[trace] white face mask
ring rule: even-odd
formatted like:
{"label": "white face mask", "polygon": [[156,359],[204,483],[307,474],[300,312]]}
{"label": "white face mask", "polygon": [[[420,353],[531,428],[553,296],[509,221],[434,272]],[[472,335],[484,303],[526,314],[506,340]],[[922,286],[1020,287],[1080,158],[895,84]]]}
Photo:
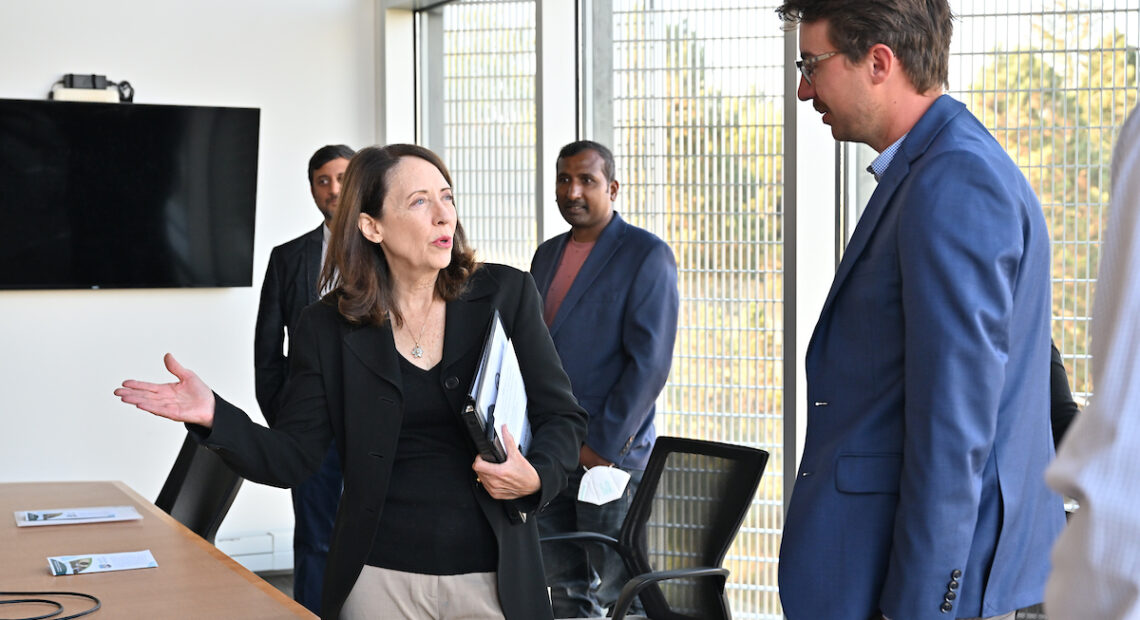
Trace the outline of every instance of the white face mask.
{"label": "white face mask", "polygon": [[630,478],[630,474],[616,467],[610,466],[598,466],[587,469],[581,481],[577,500],[598,505],[604,504],[621,498]]}

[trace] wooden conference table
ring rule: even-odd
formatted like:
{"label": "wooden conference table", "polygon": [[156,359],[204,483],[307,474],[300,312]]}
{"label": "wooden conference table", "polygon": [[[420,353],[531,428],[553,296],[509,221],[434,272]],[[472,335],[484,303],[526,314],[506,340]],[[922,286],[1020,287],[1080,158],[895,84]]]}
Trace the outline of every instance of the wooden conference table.
{"label": "wooden conference table", "polygon": [[[102,609],[85,618],[241,618],[245,619],[316,618],[307,610],[215,548],[121,482],[48,482],[44,483],[0,483],[0,591],[73,591],[94,595],[102,601]],[[155,568],[52,577],[46,558],[50,556],[137,551],[150,549],[159,567]],[[143,518],[130,521],[17,528],[13,512],[23,510],[107,506],[134,505]],[[0,605],[0,619],[29,617],[52,611],[44,605]],[[89,600],[75,597],[41,596],[65,604],[64,616],[88,609],[92,604]],[[0,595],[0,600],[14,598]]]}

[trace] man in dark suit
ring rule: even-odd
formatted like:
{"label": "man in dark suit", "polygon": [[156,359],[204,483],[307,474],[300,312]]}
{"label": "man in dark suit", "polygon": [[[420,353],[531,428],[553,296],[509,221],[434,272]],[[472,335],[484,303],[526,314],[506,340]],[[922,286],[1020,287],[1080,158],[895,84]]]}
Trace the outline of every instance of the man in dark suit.
{"label": "man in dark suit", "polygon": [[1044,486],[1043,471],[1054,454],[1049,424],[1050,242],[1040,205],[1020,170],[964,105],[941,93],[947,80],[952,17],[946,0],[788,0],[777,10],[786,21],[799,24],[800,70],[799,99],[812,103],[837,140],[864,142],[880,153],[870,167],[878,183],[843,255],[806,352],[808,428],[780,548],[780,596],[788,619],[927,620],[954,618],[1013,618],[1017,609],[1042,602],[1051,546],[1064,523],[1060,497]]}
{"label": "man in dark suit", "polygon": [[[540,245],[530,267],[544,301],[544,317],[578,401],[589,414],[588,433],[579,453],[582,468],[615,466],[631,475],[622,498],[600,505],[577,501],[583,470],[571,477],[568,487],[539,514],[539,528],[542,535],[578,531],[596,531],[616,537],[655,442],[655,402],[669,375],[679,307],[676,264],[671,249],[656,235],[626,223],[613,209],[619,187],[610,150],[597,142],[581,141],[564,146],[557,159],[556,200],[561,213],[572,229]],[[600,616],[616,599],[626,575],[620,559],[609,550],[581,548],[563,543],[544,546],[544,562],[556,618]]]}
{"label": "man in dark suit", "polygon": [[[274,426],[288,372],[286,338],[292,336],[302,310],[319,299],[317,283],[322,266],[329,233],[328,225],[335,211],[344,172],[355,151],[344,145],[328,145],[317,150],[308,162],[308,178],[312,196],[325,221],[314,230],[273,249],[263,283],[255,331],[255,375],[257,399],[268,425]],[[294,599],[315,613],[319,612],[322,584],[331,533],[341,492],[342,478],[335,448],[330,447],[323,464],[315,476],[292,490],[295,519],[294,538]]]}

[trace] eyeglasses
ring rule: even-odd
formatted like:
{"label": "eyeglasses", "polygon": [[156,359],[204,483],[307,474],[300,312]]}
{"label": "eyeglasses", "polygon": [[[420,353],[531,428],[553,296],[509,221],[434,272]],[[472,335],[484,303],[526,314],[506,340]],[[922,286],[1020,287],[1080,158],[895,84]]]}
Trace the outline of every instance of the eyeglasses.
{"label": "eyeglasses", "polygon": [[812,77],[818,64],[827,59],[840,53],[839,51],[833,51],[796,61],[796,67],[801,73],[804,79],[808,85],[812,85]]}

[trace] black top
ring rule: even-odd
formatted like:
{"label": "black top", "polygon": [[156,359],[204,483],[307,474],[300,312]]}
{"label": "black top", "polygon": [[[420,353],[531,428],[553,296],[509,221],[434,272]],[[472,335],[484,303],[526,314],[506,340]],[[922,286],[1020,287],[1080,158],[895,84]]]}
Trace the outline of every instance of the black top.
{"label": "black top", "polygon": [[1072,396],[1067,373],[1060,352],[1051,340],[1051,373],[1050,377],[1051,395],[1051,422],[1055,446],[1059,446],[1062,439],[1073,420],[1079,412],[1079,408]]}
{"label": "black top", "polygon": [[474,455],[458,413],[451,411],[442,386],[439,364],[426,372],[399,356],[404,392],[408,395],[385,505],[367,562],[371,566],[420,574],[445,575],[495,571],[497,564],[497,543],[494,533],[475,499],[475,474],[471,467]]}

